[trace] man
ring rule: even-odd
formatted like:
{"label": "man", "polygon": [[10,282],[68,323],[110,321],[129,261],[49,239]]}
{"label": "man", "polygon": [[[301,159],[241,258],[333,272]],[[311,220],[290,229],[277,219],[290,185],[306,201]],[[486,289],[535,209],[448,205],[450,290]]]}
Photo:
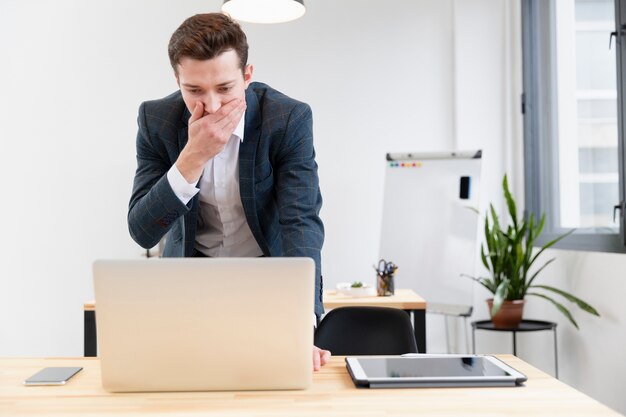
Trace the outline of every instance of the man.
{"label": "man", "polygon": [[[252,82],[253,67],[247,63],[248,48],[246,36],[237,23],[224,14],[214,13],[196,15],[186,20],[172,35],[168,49],[170,61],[180,90],[162,99],[142,103],[139,110],[137,144],[137,167],[128,215],[129,231],[134,240],[144,248],[153,247],[167,234],[163,257],[211,256],[301,256],[310,257],[316,262],[315,313],[318,318],[323,313],[320,252],[324,236],[323,225],[319,216],[322,200],[319,188],[312,134],[312,116],[309,106],[288,97],[264,84]],[[315,371],[329,359],[330,352],[313,347],[313,364]]]}

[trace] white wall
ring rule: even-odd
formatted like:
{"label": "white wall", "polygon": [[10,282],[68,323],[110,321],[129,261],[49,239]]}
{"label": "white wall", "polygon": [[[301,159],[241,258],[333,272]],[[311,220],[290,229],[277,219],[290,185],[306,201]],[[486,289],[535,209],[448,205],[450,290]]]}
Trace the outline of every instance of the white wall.
{"label": "white wall", "polygon": [[[374,273],[371,267],[378,257],[385,159],[386,152],[393,151],[451,149],[453,117],[450,113],[452,100],[451,1],[398,1],[384,13],[373,3],[354,1],[312,1],[304,19],[287,24],[268,26],[244,25],[251,47],[250,61],[255,65],[255,77],[311,105],[314,112],[315,141],[321,186],[324,203],[322,214],[326,229],[326,238],[323,251],[323,272],[326,287],[334,287],[335,283],[348,280],[374,281]],[[354,14],[354,8],[362,9],[358,16]]]}
{"label": "white wall", "polygon": [[[578,332],[551,304],[536,298],[529,299],[526,315],[530,318],[541,317],[558,323],[560,374],[562,380],[626,415],[626,401],[621,387],[626,386],[626,363],[623,359],[626,342],[626,304],[623,299],[626,289],[626,255],[616,254],[551,250],[544,256],[544,261],[556,256],[557,260],[542,273],[541,283],[563,289],[579,296],[599,310],[602,318],[596,318],[575,308],[571,310],[580,328]],[[535,365],[552,373],[551,341],[550,336],[544,335],[541,339],[538,335],[521,341],[518,355],[523,357]]]}
{"label": "white wall", "polygon": [[[135,113],[140,101],[164,96],[176,88],[165,51],[169,36],[185,17],[198,12],[219,10],[220,0],[164,1],[3,0],[0,4],[0,126],[2,203],[0,207],[0,356],[82,355],[82,303],[93,297],[90,266],[95,258],[138,257],[143,251],[131,241],[126,228],[126,210],[134,169]],[[296,22],[268,26],[245,24],[256,78],[313,105],[316,146],[324,204],[322,215],[327,232],[323,255],[323,270],[327,287],[344,280],[373,280],[371,265],[378,255],[385,153],[389,151],[484,149],[482,202],[495,201],[501,207],[499,183],[505,170],[512,174],[515,192],[521,193],[521,137],[517,111],[519,87],[519,3],[496,0],[405,0],[366,2],[355,0],[308,0],[306,16]],[[563,322],[559,328],[562,379],[624,413],[626,408],[618,382],[617,371],[626,372],[626,364],[610,362],[609,355],[625,345],[624,305],[617,297],[626,287],[619,272],[625,265],[624,256],[557,252],[559,259],[548,275],[599,307],[604,317],[599,320],[579,315],[582,330],[576,333]],[[540,335],[530,341],[520,340],[520,356],[552,373],[551,339]],[[478,347],[484,352],[510,352],[508,340],[481,334]],[[558,313],[539,302],[530,304],[526,316],[560,320]],[[486,317],[485,294],[476,290],[477,318]]]}

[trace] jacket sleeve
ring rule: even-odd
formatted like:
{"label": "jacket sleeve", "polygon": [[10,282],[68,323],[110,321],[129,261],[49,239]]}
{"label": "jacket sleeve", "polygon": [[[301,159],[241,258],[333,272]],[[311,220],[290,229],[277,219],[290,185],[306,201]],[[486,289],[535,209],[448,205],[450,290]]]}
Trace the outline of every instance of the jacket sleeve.
{"label": "jacket sleeve", "polygon": [[318,307],[316,313],[320,313],[322,297],[321,260],[321,250],[324,239],[324,227],[319,215],[322,203],[313,143],[312,114],[310,107],[303,103],[298,103],[290,113],[284,135],[278,153],[275,166],[276,188],[276,193],[279,212],[279,221],[281,229],[282,247],[284,256],[300,256],[313,258],[316,265],[316,303]]}
{"label": "jacket sleeve", "polygon": [[175,194],[170,185],[167,178],[167,172],[171,166],[165,147],[165,142],[150,134],[147,123],[149,119],[146,115],[146,102],[139,107],[137,140],[136,141],[137,165],[131,197],[129,205],[128,218],[129,232],[134,241],[144,248],[153,248],[170,229],[175,220],[188,212],[191,202],[186,205],[181,202]]}

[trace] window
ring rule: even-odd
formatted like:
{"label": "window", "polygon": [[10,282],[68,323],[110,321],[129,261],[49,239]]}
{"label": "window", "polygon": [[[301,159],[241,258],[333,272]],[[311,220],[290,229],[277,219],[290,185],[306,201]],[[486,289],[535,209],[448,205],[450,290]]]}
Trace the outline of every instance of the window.
{"label": "window", "polygon": [[621,112],[623,96],[620,91],[620,48],[626,48],[626,34],[612,38],[620,5],[611,0],[523,0],[523,39],[524,85],[523,107],[524,117],[526,209],[538,216],[542,213],[547,214],[543,238],[538,244],[542,244],[575,227],[576,232],[555,246],[569,249],[626,252],[623,234],[624,214],[623,142]]}

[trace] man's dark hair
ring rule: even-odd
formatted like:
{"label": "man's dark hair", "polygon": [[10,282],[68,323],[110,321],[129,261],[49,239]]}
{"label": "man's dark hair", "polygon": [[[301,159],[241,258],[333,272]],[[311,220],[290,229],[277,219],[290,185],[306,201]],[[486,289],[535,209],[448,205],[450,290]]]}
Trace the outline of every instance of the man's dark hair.
{"label": "man's dark hair", "polygon": [[186,57],[198,60],[206,60],[214,58],[226,51],[233,50],[237,53],[242,71],[247,64],[248,52],[247,38],[237,22],[233,20],[228,16],[221,13],[196,14],[185,20],[173,34],[169,42],[168,51],[170,63],[177,74],[177,66],[182,58]]}

